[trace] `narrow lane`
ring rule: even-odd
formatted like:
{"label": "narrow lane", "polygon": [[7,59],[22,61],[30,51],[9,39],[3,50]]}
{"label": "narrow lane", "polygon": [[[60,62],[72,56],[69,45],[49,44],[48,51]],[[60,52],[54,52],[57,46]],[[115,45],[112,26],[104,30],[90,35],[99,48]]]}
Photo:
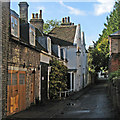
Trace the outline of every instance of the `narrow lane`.
{"label": "narrow lane", "polygon": [[96,85],[85,94],[77,99],[72,98],[66,105],[63,111],[55,115],[54,118],[112,118],[114,120],[116,116],[116,115],[112,106],[112,104],[108,96],[107,91],[107,84],[103,83],[102,84]]}

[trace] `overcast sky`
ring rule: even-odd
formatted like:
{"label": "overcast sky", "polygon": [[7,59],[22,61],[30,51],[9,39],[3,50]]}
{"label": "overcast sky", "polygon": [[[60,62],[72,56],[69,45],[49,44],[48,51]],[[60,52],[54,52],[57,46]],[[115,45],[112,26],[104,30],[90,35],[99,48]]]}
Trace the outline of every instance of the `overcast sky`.
{"label": "overcast sky", "polygon": [[[116,0],[25,0],[28,2],[29,6],[29,21],[32,13],[37,13],[41,8],[43,11],[43,16],[44,22],[47,20],[55,19],[60,20],[64,17],[70,16],[71,22],[75,23],[76,24],[81,24],[82,31],[86,32],[85,33],[86,43],[87,47],[90,45],[92,45],[92,41],[94,41],[98,40],[99,34],[101,34],[102,31],[104,27],[104,23],[106,22],[106,18],[110,13],[113,8],[115,1]],[[11,9],[15,10],[19,15],[18,3],[24,0],[20,0],[16,2],[13,2],[17,0],[12,0],[11,5]]]}

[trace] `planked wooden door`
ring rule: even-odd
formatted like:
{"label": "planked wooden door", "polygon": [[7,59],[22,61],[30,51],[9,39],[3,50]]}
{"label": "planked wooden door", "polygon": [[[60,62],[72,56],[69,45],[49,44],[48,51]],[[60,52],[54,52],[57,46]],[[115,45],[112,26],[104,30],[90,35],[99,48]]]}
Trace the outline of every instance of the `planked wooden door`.
{"label": "planked wooden door", "polygon": [[8,100],[7,98],[8,102],[7,101],[8,105],[8,114],[13,114],[19,111],[18,106],[18,98],[19,100],[18,96],[19,98],[18,91],[18,78],[17,80],[18,76],[18,72],[16,71],[9,71],[8,76],[8,86],[7,84],[8,92],[7,90],[8,94],[7,92]]}
{"label": "planked wooden door", "polygon": [[24,71],[20,71],[19,74],[19,99],[20,97],[19,102],[19,111],[21,111],[25,109],[26,107],[26,73]]}
{"label": "planked wooden door", "polygon": [[[26,108],[26,104],[25,106],[26,101],[24,100],[26,100],[25,95],[26,97],[25,93],[26,89],[25,91],[25,78],[26,80],[25,76],[25,72],[21,72],[12,70],[10,71],[8,71],[8,76],[7,91],[7,115],[11,115],[20,111]],[[22,82],[20,81],[23,80]]]}

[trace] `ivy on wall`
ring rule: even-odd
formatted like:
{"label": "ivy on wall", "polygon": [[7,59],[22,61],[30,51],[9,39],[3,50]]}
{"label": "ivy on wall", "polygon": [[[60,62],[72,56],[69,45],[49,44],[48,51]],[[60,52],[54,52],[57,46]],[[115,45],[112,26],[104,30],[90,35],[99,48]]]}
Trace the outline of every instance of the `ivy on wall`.
{"label": "ivy on wall", "polygon": [[50,75],[50,84],[49,82],[50,86],[50,97],[51,99],[55,99],[59,97],[59,94],[57,94],[61,91],[66,91],[67,89],[67,73],[68,69],[67,68],[63,63],[58,61],[59,60],[53,59],[50,61],[51,70]]}

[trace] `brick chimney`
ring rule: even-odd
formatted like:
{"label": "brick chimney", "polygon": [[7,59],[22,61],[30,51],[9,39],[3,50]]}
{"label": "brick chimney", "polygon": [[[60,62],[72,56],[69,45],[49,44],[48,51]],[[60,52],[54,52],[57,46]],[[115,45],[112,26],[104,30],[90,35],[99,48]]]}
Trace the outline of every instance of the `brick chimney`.
{"label": "brick chimney", "polygon": [[19,5],[20,12],[20,16],[21,20],[25,21],[27,24],[28,20],[28,8],[29,6],[27,2],[20,2]]}
{"label": "brick chimney", "polygon": [[[42,18],[42,10],[40,10],[40,13],[38,14],[38,13],[35,14],[36,16],[35,17],[32,17],[32,19],[30,21],[31,24],[36,28],[39,29],[40,31],[43,32],[43,24],[44,24],[44,22]],[[32,16],[33,16],[34,13],[32,13]],[[38,16],[39,15],[39,16]]]}

